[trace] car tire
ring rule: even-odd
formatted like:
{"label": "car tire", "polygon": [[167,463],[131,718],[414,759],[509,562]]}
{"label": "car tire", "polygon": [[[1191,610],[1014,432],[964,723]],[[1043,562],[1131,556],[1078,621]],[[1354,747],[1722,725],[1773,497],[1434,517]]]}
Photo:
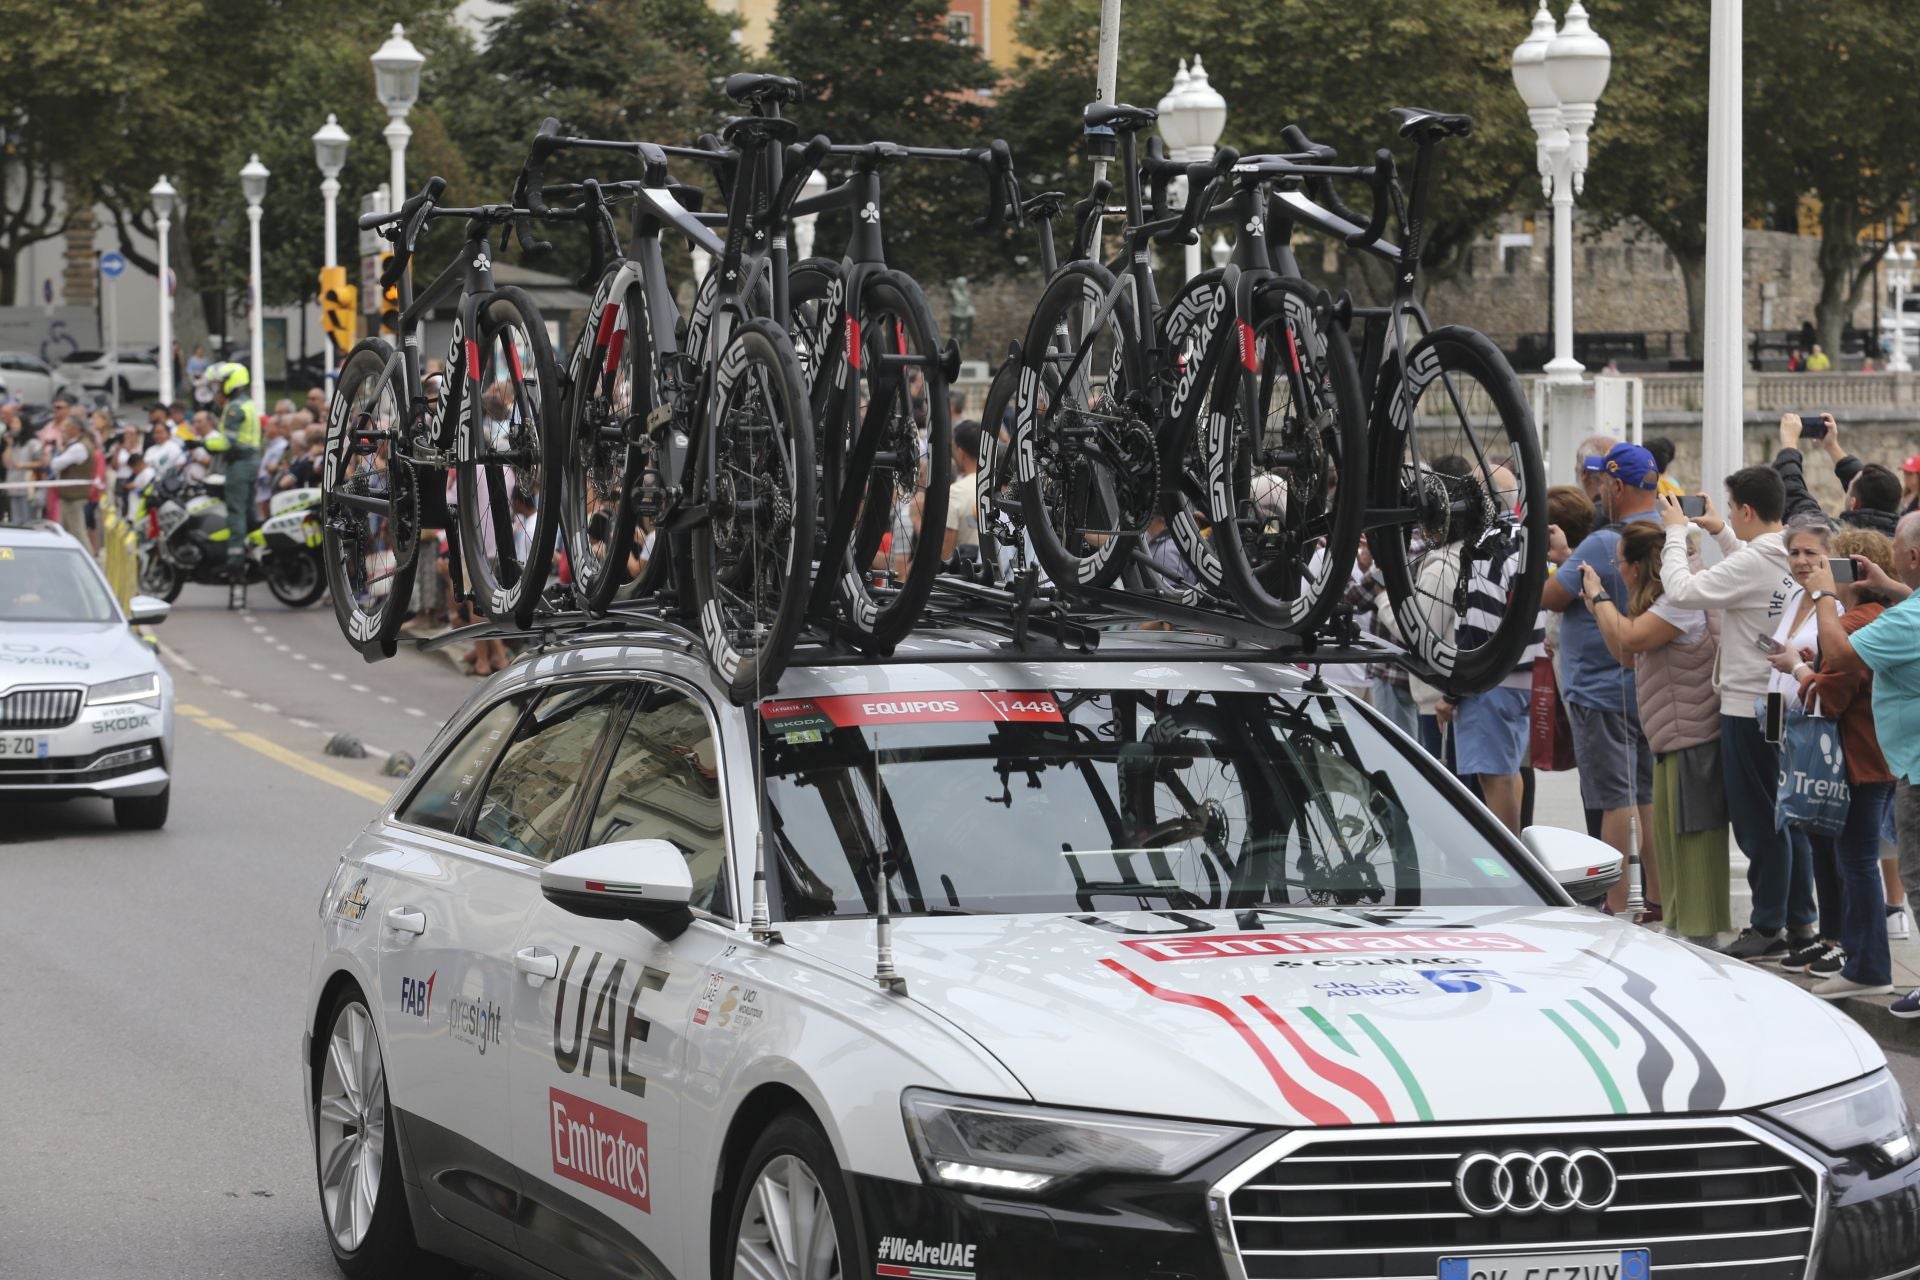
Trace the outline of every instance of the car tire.
{"label": "car tire", "polygon": [[[409,1218],[379,1037],[363,994],[353,985],[342,988],[327,1011],[313,1049],[311,1099],[316,1170],[324,1228],[338,1268],[348,1278],[411,1277],[444,1274],[447,1263],[419,1249]],[[351,1216],[336,1227],[338,1209],[345,1208]],[[363,1196],[367,1179],[375,1180],[372,1196]],[[377,1097],[360,1097],[368,1081]]]}
{"label": "car tire", "polygon": [[[714,1261],[715,1278],[747,1274],[783,1274],[795,1280],[824,1280],[828,1277],[855,1275],[861,1268],[861,1249],[847,1182],[828,1141],[816,1124],[799,1112],[789,1111],[776,1118],[755,1142],[734,1185],[725,1245]],[[783,1257],[779,1241],[792,1241],[793,1206],[803,1196],[809,1201],[816,1225],[811,1239],[795,1258]],[[823,1212],[831,1229],[831,1246],[816,1224]],[[770,1230],[768,1218],[786,1215],[785,1230]],[[754,1255],[744,1265],[743,1250]]]}
{"label": "car tire", "polygon": [[135,830],[157,830],[163,827],[168,816],[170,797],[170,783],[155,794],[144,796],[125,796],[113,798],[113,807],[116,824],[122,829]]}

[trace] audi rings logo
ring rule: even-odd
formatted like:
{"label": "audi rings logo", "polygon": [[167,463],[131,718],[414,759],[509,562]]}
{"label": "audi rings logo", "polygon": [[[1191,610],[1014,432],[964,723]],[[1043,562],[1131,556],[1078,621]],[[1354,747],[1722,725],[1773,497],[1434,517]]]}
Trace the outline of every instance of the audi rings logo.
{"label": "audi rings logo", "polygon": [[1618,1178],[1608,1157],[1591,1147],[1571,1151],[1551,1150],[1532,1152],[1516,1150],[1498,1154],[1488,1151],[1469,1152],[1457,1164],[1453,1184],[1460,1203],[1476,1217],[1603,1210],[1613,1202],[1618,1189]]}

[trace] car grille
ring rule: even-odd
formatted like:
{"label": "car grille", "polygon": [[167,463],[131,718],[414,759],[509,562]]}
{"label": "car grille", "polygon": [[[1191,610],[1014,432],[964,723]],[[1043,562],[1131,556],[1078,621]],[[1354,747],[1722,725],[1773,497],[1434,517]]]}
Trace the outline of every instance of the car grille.
{"label": "car grille", "polygon": [[69,688],[15,690],[0,696],[0,730],[33,730],[62,728],[72,723],[79,713],[85,690]]}
{"label": "car grille", "polygon": [[17,758],[0,759],[0,788],[29,787],[41,788],[82,787],[159,767],[162,759],[158,741],[124,746],[117,746],[84,756],[50,757],[43,759]]}
{"label": "car grille", "polygon": [[[1810,1162],[1743,1121],[1639,1124],[1488,1127],[1289,1135],[1267,1156],[1230,1175],[1215,1192],[1224,1192],[1240,1266],[1247,1280],[1345,1280],[1359,1277],[1434,1280],[1441,1257],[1646,1247],[1655,1275],[1740,1277],[1744,1280],[1802,1280],[1816,1229],[1823,1177]],[[1618,1175],[1617,1193],[1606,1210],[1476,1216],[1466,1210],[1453,1185],[1456,1164],[1471,1151],[1572,1151],[1584,1146],[1604,1152]]]}

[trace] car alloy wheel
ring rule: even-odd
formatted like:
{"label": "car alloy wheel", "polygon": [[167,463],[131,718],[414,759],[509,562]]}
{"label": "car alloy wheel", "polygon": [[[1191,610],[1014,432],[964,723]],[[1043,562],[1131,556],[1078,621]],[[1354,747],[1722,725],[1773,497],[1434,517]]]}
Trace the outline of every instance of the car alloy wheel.
{"label": "car alloy wheel", "polygon": [[794,1155],[783,1153],[764,1165],[742,1209],[736,1240],[734,1275],[737,1280],[839,1280],[843,1273],[838,1234],[827,1194],[805,1161]]}
{"label": "car alloy wheel", "polygon": [[375,1031],[365,1006],[356,1001],[342,1005],[330,1031],[320,1082],[315,1129],[323,1207],[329,1228],[339,1249],[352,1253],[366,1239],[379,1195],[386,1141],[386,1089],[383,1064]]}

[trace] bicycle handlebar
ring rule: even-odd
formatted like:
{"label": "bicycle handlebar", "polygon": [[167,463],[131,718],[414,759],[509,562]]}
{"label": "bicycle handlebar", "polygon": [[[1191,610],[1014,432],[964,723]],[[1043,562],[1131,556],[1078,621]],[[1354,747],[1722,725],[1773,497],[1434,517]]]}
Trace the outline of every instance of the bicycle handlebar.
{"label": "bicycle handlebar", "polygon": [[776,225],[784,224],[791,207],[797,199],[802,188],[832,149],[831,141],[826,135],[818,134],[804,144],[794,143],[786,147],[784,169],[781,184],[770,207],[770,214]]}
{"label": "bicycle handlebar", "polygon": [[[1335,215],[1362,230],[1345,238],[1349,247],[1364,248],[1377,242],[1383,233],[1390,200],[1390,189],[1396,175],[1395,161],[1391,152],[1383,148],[1376,152],[1374,166],[1349,170],[1351,176],[1367,178],[1371,189],[1372,211],[1364,215],[1341,199],[1334,186],[1334,173],[1319,173],[1307,175],[1307,188],[1313,199]],[[1316,165],[1327,166],[1338,157],[1334,148],[1312,142],[1298,125],[1289,124],[1281,130],[1282,139],[1295,151],[1311,154]]]}
{"label": "bicycle handlebar", "polygon": [[1225,177],[1239,161],[1239,154],[1234,148],[1220,148],[1211,160],[1185,166],[1188,196],[1177,226],[1154,235],[1155,242],[1165,244],[1189,244],[1194,233],[1209,211],[1222,186]]}

